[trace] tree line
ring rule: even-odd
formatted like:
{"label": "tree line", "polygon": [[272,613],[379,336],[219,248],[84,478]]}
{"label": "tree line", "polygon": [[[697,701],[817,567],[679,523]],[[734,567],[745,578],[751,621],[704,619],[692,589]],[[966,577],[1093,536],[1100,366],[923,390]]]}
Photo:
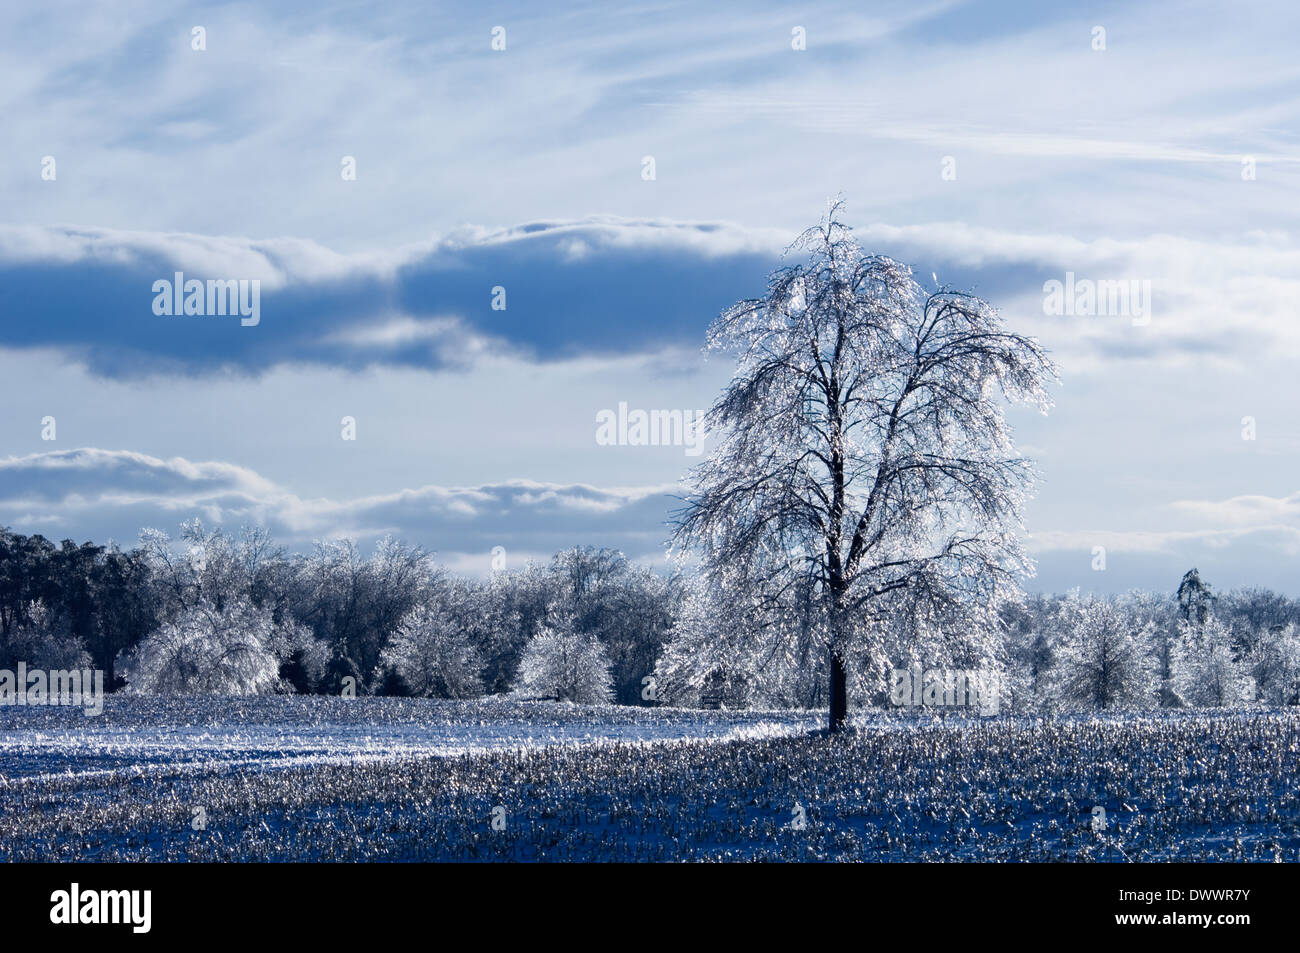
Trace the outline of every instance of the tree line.
{"label": "tree line", "polygon": [[[479,580],[452,575],[421,547],[385,537],[366,555],[353,540],[319,541],[305,554],[289,555],[260,527],[228,533],[195,520],[184,524],[177,539],[148,528],[133,548],[66,541],[56,545],[40,535],[25,536],[0,527],[0,665],[58,670],[91,666],[103,670],[108,690],[195,694],[338,693],[346,687],[360,694],[424,695],[457,699],[513,691],[585,702],[640,703],[643,684],[672,626],[680,577],[653,573],[611,550],[575,546],[548,561]],[[554,655],[570,658],[583,678],[555,677]]]}
{"label": "tree line", "polygon": [[[147,529],[134,548],[60,542],[0,529],[0,666],[47,669],[100,668],[110,689],[155,694],[343,693],[466,699],[492,695],[634,705],[665,703],[693,707],[827,707],[829,631],[813,585],[791,589],[783,612],[773,613],[765,593],[717,590],[703,571],[654,572],[609,549],[574,547],[544,561],[479,579],[451,574],[421,547],[386,537],[367,555],[352,541],[317,542],[310,552],[291,556],[261,528],[229,534],[192,520],[175,539]],[[912,664],[992,666],[1004,684],[1004,709],[1023,712],[1300,703],[1300,601],[1259,588],[1217,593],[1192,569],[1169,594],[1135,591],[1118,597],[1034,594],[998,605],[993,653],[975,660],[922,616],[877,623],[845,649],[850,697],[858,706],[887,704],[887,671]]]}

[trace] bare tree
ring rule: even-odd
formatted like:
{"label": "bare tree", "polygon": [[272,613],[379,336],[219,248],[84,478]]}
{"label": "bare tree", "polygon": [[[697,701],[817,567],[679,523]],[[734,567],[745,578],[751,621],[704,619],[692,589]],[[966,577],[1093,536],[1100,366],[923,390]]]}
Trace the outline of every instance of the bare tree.
{"label": "bare tree", "polygon": [[714,584],[765,593],[774,607],[786,604],[789,588],[811,580],[819,592],[830,671],[830,729],[842,728],[847,714],[847,661],[860,658],[875,666],[883,682],[887,633],[898,630],[897,611],[909,614],[908,625],[946,640],[995,629],[998,601],[1017,590],[1017,576],[1027,568],[1018,541],[1020,503],[1032,485],[1032,467],[1015,453],[1003,413],[1003,398],[1049,407],[1045,386],[1056,372],[1035,340],[1005,331],[994,308],[977,297],[944,288],[926,294],[905,265],[884,256],[864,256],[840,220],[838,203],[791,247],[809,252],[807,262],[781,268],[770,277],[766,296],[737,303],[717,318],[709,332],[709,349],[735,355],[739,364],[731,382],[708,413],[709,430],[721,439],[714,453],[692,473],[693,488],[676,520],[675,543],[683,549],[699,548]]}

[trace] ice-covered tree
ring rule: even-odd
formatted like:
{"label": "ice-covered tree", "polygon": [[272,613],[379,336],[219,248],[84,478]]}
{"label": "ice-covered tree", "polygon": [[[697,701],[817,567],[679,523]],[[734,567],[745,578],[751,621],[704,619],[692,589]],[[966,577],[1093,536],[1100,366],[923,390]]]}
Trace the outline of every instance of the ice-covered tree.
{"label": "ice-covered tree", "polygon": [[470,698],[482,694],[484,659],[476,633],[477,625],[472,598],[477,590],[463,581],[448,583],[447,590],[430,604],[417,606],[404,617],[381,655],[381,663],[392,667],[410,692],[416,695],[449,698]]}
{"label": "ice-covered tree", "polygon": [[1184,622],[1181,627],[1181,638],[1176,655],[1175,684],[1179,697],[1189,705],[1205,707],[1228,707],[1237,705],[1246,700],[1248,687],[1246,677],[1235,655],[1231,630],[1212,614],[1199,621]]}
{"label": "ice-covered tree", "polygon": [[698,579],[691,583],[680,605],[672,637],[657,660],[654,677],[659,701],[689,707],[808,707],[820,700],[816,691],[821,685],[815,680],[822,657],[812,634],[798,624],[801,618],[794,612],[779,614],[756,611],[759,607],[738,593],[725,594]]}
{"label": "ice-covered tree", "polygon": [[309,627],[294,622],[291,618],[285,618],[282,622],[273,625],[270,644],[271,650],[279,663],[280,684],[276,689],[287,693],[300,692],[313,692],[321,689],[324,684],[330,658],[329,646],[322,640],[316,638]]}
{"label": "ice-covered tree", "polygon": [[574,631],[571,618],[553,617],[550,623],[541,625],[523,649],[513,693],[526,698],[544,698],[586,704],[596,704],[611,701],[613,684],[610,659],[604,647],[594,635]]}
{"label": "ice-covered tree", "polygon": [[0,660],[8,667],[22,661],[32,668],[48,670],[66,670],[87,668],[90,662],[90,656],[81,640],[67,630],[42,600],[33,600],[28,604],[21,620],[12,630],[0,653]]}
{"label": "ice-covered tree", "polygon": [[808,580],[815,588],[825,623],[831,730],[842,728],[848,711],[848,660],[858,659],[881,688],[890,663],[885,630],[896,611],[917,612],[941,644],[924,647],[929,664],[993,657],[998,604],[1015,589],[1026,564],[1018,539],[1021,504],[1032,484],[1032,467],[1015,452],[1002,408],[1006,400],[1048,407],[1045,385],[1055,376],[1049,358],[1033,339],[1006,331],[995,309],[979,298],[946,288],[926,293],[907,267],[891,258],[862,254],[834,205],[820,225],[805,232],[795,245],[808,259],[773,273],[764,297],[740,302],[721,314],[709,331],[709,348],[736,358],[734,378],[707,415],[708,429],[719,441],[712,455],[693,472],[691,492],[677,520],[675,539],[680,548],[701,551],[705,568],[718,587],[742,587],[781,606],[789,589]]}
{"label": "ice-covered tree", "polygon": [[1287,625],[1276,633],[1276,637],[1272,642],[1272,651],[1276,659],[1271,671],[1271,676],[1265,686],[1266,691],[1265,700],[1274,705],[1300,705],[1300,631],[1294,623]]}
{"label": "ice-covered tree", "polygon": [[146,527],[140,534],[140,547],[152,571],[161,611],[165,617],[173,616],[182,609],[196,606],[202,599],[222,612],[227,603],[247,599],[257,602],[258,589],[269,566],[284,559],[283,550],[275,545],[267,531],[259,527],[243,527],[236,536],[229,535],[220,527],[208,530],[199,518],[183,522],[179,540],[173,541],[165,532]]}
{"label": "ice-covered tree", "polygon": [[270,693],[282,688],[279,673],[282,658],[276,653],[309,637],[306,633],[289,632],[275,624],[271,611],[257,608],[242,598],[219,609],[203,598],[145,637],[125,658],[121,668],[131,690],[149,694],[218,694],[241,695]]}
{"label": "ice-covered tree", "polygon": [[1285,596],[1261,587],[1248,587],[1227,592],[1215,599],[1214,611],[1232,628],[1243,627],[1262,636],[1278,631],[1289,624],[1300,624],[1300,609],[1294,601]]}
{"label": "ice-covered tree", "polygon": [[726,683],[732,704],[727,707],[736,707],[739,684],[746,676],[747,660],[744,653],[738,652],[731,637],[734,631],[714,610],[715,604],[704,587],[696,585],[692,587],[679,608],[672,637],[657,660],[653,676],[658,700],[667,704],[688,707],[701,707],[706,691],[715,679]]}
{"label": "ice-covered tree", "polygon": [[1057,651],[1057,688],[1063,708],[1107,709],[1148,706],[1157,697],[1158,687],[1157,663],[1152,649],[1154,626],[1148,621],[1141,621],[1113,601],[1094,597],[1080,597],[1076,591],[1060,608],[1060,631],[1062,639]]}
{"label": "ice-covered tree", "polygon": [[1266,626],[1253,626],[1247,618],[1239,614],[1231,627],[1234,645],[1238,649],[1237,663],[1247,679],[1247,701],[1282,706],[1300,703],[1300,634],[1295,623],[1275,624]]}
{"label": "ice-covered tree", "polygon": [[353,677],[364,690],[375,689],[375,676],[384,674],[379,657],[389,638],[412,608],[428,600],[429,591],[438,584],[445,573],[433,565],[431,555],[420,547],[387,536],[377,542],[373,556],[367,560],[353,540],[317,541],[313,551],[297,561],[290,609],[293,616],[312,628],[315,635],[329,645],[331,653],[328,677],[331,689],[336,691],[343,677]]}
{"label": "ice-covered tree", "polygon": [[1006,709],[1019,712],[1035,712],[1052,708],[1052,683],[1056,662],[1055,651],[1060,641],[1057,637],[1057,601],[1054,597],[1038,594],[1026,598],[1024,603],[1007,603],[1002,610],[1005,633],[1003,652],[1005,666],[1002,705]]}
{"label": "ice-covered tree", "polygon": [[650,673],[671,623],[674,581],[632,564],[623,553],[607,548],[577,546],[558,553],[544,570],[548,611],[572,617],[575,630],[596,636],[609,654],[615,681],[615,697],[618,702],[634,704],[641,702],[642,679]]}

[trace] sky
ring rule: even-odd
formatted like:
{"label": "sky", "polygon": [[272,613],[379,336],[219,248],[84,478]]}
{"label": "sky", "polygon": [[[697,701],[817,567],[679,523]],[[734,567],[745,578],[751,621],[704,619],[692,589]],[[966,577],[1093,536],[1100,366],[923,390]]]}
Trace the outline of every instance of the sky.
{"label": "sky", "polygon": [[[57,539],[133,542],[146,525],[176,534],[183,520],[268,526],[291,550],[343,534],[367,543],[388,532],[425,545],[456,570],[485,573],[498,546],[511,567],[575,544],[610,545],[647,564],[661,561],[685,473],[701,459],[683,446],[604,445],[595,438],[601,411],[708,408],[732,369],[701,351],[708,322],[733,301],[758,294],[789,243],[839,196],[863,249],[908,261],[920,278],[974,291],[1000,308],[1009,328],[1040,338],[1061,370],[1050,414],[1010,411],[1018,445],[1043,475],[1026,515],[1027,546],[1039,565],[1029,590],[1171,590],[1193,565],[1216,587],[1261,585],[1300,596],[1300,232],[1300,63],[1294,56],[1300,7],[1276,1],[1224,11],[1204,3],[901,3],[492,5],[202,4],[48,2],[0,7],[0,395],[0,525]],[[231,315],[158,315],[156,281],[188,278],[260,282],[256,324]],[[1049,305],[1051,283],[1125,282],[1142,314]]]}

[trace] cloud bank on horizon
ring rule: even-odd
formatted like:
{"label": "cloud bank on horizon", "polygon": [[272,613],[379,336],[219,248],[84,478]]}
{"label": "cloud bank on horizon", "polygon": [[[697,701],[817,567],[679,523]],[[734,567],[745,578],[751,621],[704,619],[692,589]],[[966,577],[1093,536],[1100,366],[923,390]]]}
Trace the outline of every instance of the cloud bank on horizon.
{"label": "cloud bank on horizon", "polygon": [[[1300,183],[1300,79],[1289,43],[1300,10],[1272,3],[1223,16],[1203,3],[1103,4],[1083,14],[1026,3],[897,3],[862,13],[823,3],[806,7],[652,4],[627,13],[585,5],[540,14],[521,4],[482,17],[399,5],[379,15],[302,4],[267,12],[221,3],[178,12],[150,2],[111,12],[73,4],[0,12],[8,148],[0,152],[6,203],[0,226],[0,525],[51,536],[129,541],[146,524],[173,531],[182,519],[265,523],[295,547],[324,536],[402,534],[473,570],[495,545],[536,556],[579,542],[616,546],[643,560],[660,559],[677,480],[695,460],[673,446],[603,446],[595,440],[597,414],[618,407],[705,409],[728,374],[698,353],[708,321],[733,300],[758,294],[789,242],[841,193],[861,244],[994,301],[1015,329],[1041,336],[1060,363],[1064,382],[1050,417],[1013,416],[1022,444],[1046,477],[1027,518],[1043,589],[1169,587],[1194,563],[1213,582],[1297,590],[1299,429],[1296,419],[1300,254],[1291,199]],[[155,314],[156,281],[258,281],[260,318]],[[1046,282],[1070,287],[1065,313],[1046,306]],[[1133,292],[1132,314],[1105,310],[1117,286]],[[505,25],[506,50],[489,46],[496,24]],[[1108,551],[1107,571],[1092,571],[1096,546]],[[356,440],[340,440],[342,418],[353,419]]]}

